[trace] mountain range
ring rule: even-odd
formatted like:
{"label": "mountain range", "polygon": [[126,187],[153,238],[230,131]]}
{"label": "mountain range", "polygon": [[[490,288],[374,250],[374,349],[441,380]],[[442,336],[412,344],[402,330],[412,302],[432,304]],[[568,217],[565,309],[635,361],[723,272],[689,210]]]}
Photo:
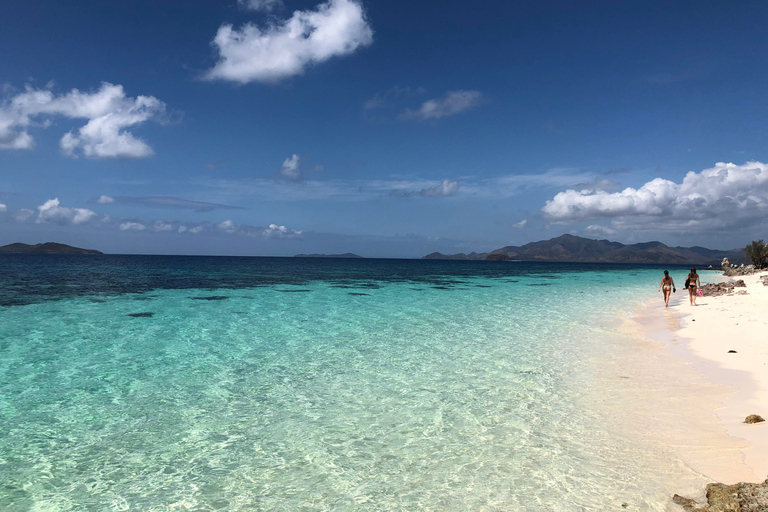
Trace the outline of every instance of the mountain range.
{"label": "mountain range", "polygon": [[522,246],[508,246],[485,253],[477,253],[445,255],[440,253],[431,253],[421,259],[482,260],[502,260],[564,262],[595,262],[618,263],[666,264],[719,265],[726,256],[733,263],[743,263],[745,260],[744,249],[722,250],[714,250],[701,247],[670,247],[658,241],[647,242],[627,245],[607,240],[596,240],[565,234],[552,239],[529,243]]}

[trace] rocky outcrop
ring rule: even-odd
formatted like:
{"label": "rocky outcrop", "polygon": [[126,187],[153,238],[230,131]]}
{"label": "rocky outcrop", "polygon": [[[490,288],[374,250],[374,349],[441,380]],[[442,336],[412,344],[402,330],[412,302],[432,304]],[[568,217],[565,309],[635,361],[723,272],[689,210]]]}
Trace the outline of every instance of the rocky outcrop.
{"label": "rocky outcrop", "polygon": [[734,281],[719,283],[712,283],[706,284],[701,287],[704,296],[710,296],[712,297],[734,293],[734,288],[747,286],[743,280]]}
{"label": "rocky outcrop", "polygon": [[760,271],[753,265],[748,265],[746,266],[742,265],[737,267],[735,266],[724,267],[724,275],[730,277],[734,276],[738,276],[749,275],[754,274]]}
{"label": "rocky outcrop", "polygon": [[726,257],[722,259],[721,268],[725,269],[730,267],[731,265],[729,259]]}
{"label": "rocky outcrop", "polygon": [[673,496],[673,501],[682,507],[687,512],[768,512],[768,480],[761,484],[741,483],[730,485],[715,483],[707,485],[706,497],[708,504],[700,508],[694,500],[677,495]]}

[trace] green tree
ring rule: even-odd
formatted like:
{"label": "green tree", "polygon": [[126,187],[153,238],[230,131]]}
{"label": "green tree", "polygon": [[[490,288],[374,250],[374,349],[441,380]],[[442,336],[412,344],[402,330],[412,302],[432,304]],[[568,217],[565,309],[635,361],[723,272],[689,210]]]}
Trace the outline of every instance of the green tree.
{"label": "green tree", "polygon": [[768,245],[762,239],[758,241],[752,241],[752,243],[745,248],[745,255],[752,260],[753,264],[758,268],[765,268],[768,264]]}

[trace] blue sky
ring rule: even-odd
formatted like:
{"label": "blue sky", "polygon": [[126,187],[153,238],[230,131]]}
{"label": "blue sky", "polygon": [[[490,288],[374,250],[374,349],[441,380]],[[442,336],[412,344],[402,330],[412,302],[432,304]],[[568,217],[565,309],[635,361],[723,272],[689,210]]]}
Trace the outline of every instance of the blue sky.
{"label": "blue sky", "polygon": [[55,2],[9,0],[0,7],[0,243],[57,241],[119,253],[271,255],[351,251],[365,256],[419,257],[430,252],[482,251],[571,233],[626,242],[660,240],[668,244],[733,248],[764,237],[768,206],[768,130],[765,125],[768,45],[756,20],[767,19],[768,5],[762,2],[562,2],[342,0],[318,1],[271,0]]}

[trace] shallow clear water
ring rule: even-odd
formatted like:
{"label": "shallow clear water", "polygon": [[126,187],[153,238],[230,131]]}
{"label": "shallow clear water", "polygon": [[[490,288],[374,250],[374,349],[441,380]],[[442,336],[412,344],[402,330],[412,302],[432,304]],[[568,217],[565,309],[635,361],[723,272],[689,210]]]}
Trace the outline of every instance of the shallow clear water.
{"label": "shallow clear water", "polygon": [[621,340],[611,326],[617,317],[654,293],[660,270],[619,266],[462,262],[311,260],[253,258],[47,257],[0,259],[0,471],[0,510],[594,510],[598,509],[663,510],[668,500],[648,474],[649,459],[611,434],[579,401],[597,358]]}

